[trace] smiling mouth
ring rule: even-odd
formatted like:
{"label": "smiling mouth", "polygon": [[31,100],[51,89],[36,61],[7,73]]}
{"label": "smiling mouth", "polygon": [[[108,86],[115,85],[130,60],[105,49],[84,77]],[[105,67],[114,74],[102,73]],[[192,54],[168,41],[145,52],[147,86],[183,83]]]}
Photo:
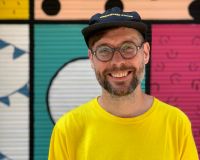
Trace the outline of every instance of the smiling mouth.
{"label": "smiling mouth", "polygon": [[117,71],[119,72],[115,72],[108,74],[112,77],[117,78],[122,78],[127,76],[132,72],[130,71]]}

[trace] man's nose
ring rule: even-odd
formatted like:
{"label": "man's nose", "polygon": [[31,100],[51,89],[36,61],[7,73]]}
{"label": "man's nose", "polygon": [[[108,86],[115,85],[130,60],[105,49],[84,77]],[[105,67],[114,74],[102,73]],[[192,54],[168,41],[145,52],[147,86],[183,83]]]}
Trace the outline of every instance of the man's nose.
{"label": "man's nose", "polygon": [[111,61],[112,64],[119,64],[124,63],[125,59],[121,56],[121,54],[119,50],[115,50],[114,54]]}

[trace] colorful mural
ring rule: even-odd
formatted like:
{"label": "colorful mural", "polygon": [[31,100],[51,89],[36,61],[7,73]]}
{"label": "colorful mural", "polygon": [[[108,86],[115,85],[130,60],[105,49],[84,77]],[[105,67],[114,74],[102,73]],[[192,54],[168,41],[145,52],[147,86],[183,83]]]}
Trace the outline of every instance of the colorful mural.
{"label": "colorful mural", "polygon": [[5,20],[9,19],[9,20],[13,19],[11,20],[24,19],[24,20],[27,19],[28,21],[29,15],[29,0],[0,0],[0,19],[4,19]]}
{"label": "colorful mural", "polygon": [[[101,12],[107,7],[114,5],[121,5],[126,11],[135,10],[141,13],[142,17],[148,24],[149,30],[148,35],[148,39],[151,43],[152,48],[151,53],[151,60],[146,69],[147,73],[142,85],[144,91],[149,92],[162,100],[177,106],[187,114],[191,120],[196,143],[200,155],[200,105],[199,93],[200,81],[200,59],[199,55],[200,37],[200,24],[198,20],[200,13],[196,12],[194,4],[191,0],[185,0],[163,1],[153,1],[145,0],[141,1],[119,0],[102,0],[104,1],[80,0],[0,0],[0,160],[28,160],[43,160],[47,159],[50,136],[54,124],[62,114],[94,97],[99,95],[100,89],[90,65],[87,55],[87,48],[81,34],[81,29],[86,25],[89,18],[93,13]],[[194,21],[191,15],[196,18]]]}
{"label": "colorful mural", "polygon": [[29,158],[29,113],[29,51],[29,34],[28,25],[0,25],[0,152],[1,154],[0,159],[5,156],[9,159],[20,160]]}
{"label": "colorful mural", "polygon": [[144,19],[157,20],[164,20],[162,19],[169,20],[173,20],[177,19],[182,20],[186,20],[184,19],[191,20],[192,18],[188,11],[188,6],[190,5],[191,1],[192,0],[181,0],[181,4],[179,0],[167,1],[163,1],[159,0],[155,1],[143,0],[133,0],[135,1],[127,0],[122,0],[124,1],[116,0],[103,0],[99,1],[89,0],[74,0],[76,1],[68,0],[35,0],[35,13],[35,18],[39,20],[44,20],[42,19],[49,20],[87,20],[93,13],[100,12],[106,8],[106,6],[118,5],[121,6],[121,2],[125,10],[137,10],[141,15]]}

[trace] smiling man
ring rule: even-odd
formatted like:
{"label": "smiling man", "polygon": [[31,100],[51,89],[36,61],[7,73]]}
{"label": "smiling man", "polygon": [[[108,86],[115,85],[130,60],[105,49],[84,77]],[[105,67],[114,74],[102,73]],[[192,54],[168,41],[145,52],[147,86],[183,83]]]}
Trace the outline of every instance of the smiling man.
{"label": "smiling man", "polygon": [[162,102],[156,98],[142,92],[141,85],[145,72],[145,65],[148,63],[150,55],[150,48],[149,44],[145,39],[147,28],[137,12],[122,12],[119,8],[115,7],[101,14],[96,14],[90,19],[89,26],[83,29],[82,32],[88,47],[88,53],[92,69],[93,67],[97,79],[102,88],[102,94],[96,98],[88,102],[65,114],[59,119],[54,128],[51,139],[49,153],[49,160],[120,160],[198,160],[198,156],[191,129],[191,123],[185,114],[175,107]]}

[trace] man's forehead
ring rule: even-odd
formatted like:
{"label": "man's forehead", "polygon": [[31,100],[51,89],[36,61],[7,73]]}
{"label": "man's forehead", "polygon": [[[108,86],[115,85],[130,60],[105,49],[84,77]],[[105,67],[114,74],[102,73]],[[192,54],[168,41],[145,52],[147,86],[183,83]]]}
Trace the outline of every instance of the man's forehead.
{"label": "man's forehead", "polygon": [[140,33],[136,30],[131,28],[124,27],[120,27],[118,28],[110,29],[105,32],[99,40],[95,42],[94,47],[97,45],[105,43],[109,43],[113,44],[112,43],[117,45],[120,44],[125,41],[129,41],[136,42],[138,41],[140,37],[139,38]]}

